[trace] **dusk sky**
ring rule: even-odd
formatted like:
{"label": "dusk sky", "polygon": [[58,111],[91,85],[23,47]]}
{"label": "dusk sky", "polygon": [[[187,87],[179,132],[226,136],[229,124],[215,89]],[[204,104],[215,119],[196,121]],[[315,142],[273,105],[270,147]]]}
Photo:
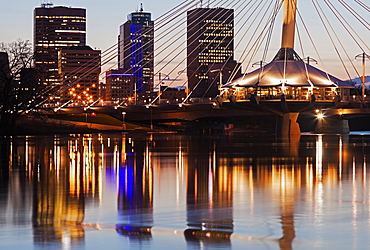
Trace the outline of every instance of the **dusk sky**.
{"label": "dusk sky", "polygon": [[[136,10],[143,2],[144,11],[152,12],[153,20],[184,0],[174,0],[170,1],[166,0],[143,0],[139,1],[125,0],[109,0],[105,1],[83,0],[55,0],[51,2],[56,6],[62,6],[81,7],[87,9],[87,44],[93,48],[97,48],[103,51],[117,42],[117,38],[119,26],[127,20],[127,14]],[[29,40],[33,43],[33,12],[34,8],[39,6],[44,0],[21,0],[7,1],[1,0],[3,3],[1,8],[0,23],[0,42],[8,43],[18,39]],[[333,49],[328,48],[330,41],[323,38],[327,35],[324,30],[313,26],[313,36],[316,35],[319,49],[321,48],[323,60],[328,64],[325,67],[329,73],[337,76],[343,79],[348,79],[347,75]],[[343,44],[346,48],[348,57],[354,58],[358,54],[362,52],[351,40],[348,34],[340,33]],[[298,1],[298,7],[307,18],[307,24],[312,20],[313,25],[318,24],[318,19],[314,12],[308,12],[308,10],[313,11],[313,6],[308,6],[310,1],[303,1]],[[360,25],[357,24],[353,27],[359,27],[359,32],[369,48],[370,44],[370,31]],[[281,44],[276,34],[276,39],[271,42],[271,55],[268,56],[268,61],[275,54]],[[366,67],[366,75],[370,74],[370,60]],[[360,73],[361,71],[361,65],[358,61],[354,63]],[[357,77],[353,69],[349,69],[352,78]],[[368,12],[360,8],[365,15],[369,16]],[[350,65],[349,59],[343,60]],[[236,54],[242,49],[237,48]],[[353,15],[347,19],[353,19]],[[277,18],[279,23],[281,18]],[[275,32],[279,35],[279,30]],[[368,50],[364,52],[370,53]],[[236,56],[237,61],[239,56]],[[258,59],[253,60],[258,62]]]}

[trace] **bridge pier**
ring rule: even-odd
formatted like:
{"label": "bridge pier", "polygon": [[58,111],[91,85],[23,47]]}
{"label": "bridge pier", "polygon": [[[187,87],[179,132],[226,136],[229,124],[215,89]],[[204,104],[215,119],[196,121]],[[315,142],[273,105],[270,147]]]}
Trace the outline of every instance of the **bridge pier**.
{"label": "bridge pier", "polygon": [[313,130],[314,133],[327,134],[347,134],[350,132],[348,120],[345,120],[340,117],[334,116],[330,116],[332,117],[324,117],[320,119],[318,119],[316,127],[314,131]]}
{"label": "bridge pier", "polygon": [[276,133],[278,136],[285,137],[292,135],[300,135],[301,133],[299,125],[297,121],[299,114],[300,113],[284,113],[283,115],[278,117],[276,125]]}

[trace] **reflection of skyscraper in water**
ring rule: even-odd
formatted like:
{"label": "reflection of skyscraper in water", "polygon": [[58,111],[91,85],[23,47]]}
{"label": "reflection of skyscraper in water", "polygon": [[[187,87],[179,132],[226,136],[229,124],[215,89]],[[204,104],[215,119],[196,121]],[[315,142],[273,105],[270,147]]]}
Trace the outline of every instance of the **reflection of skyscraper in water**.
{"label": "reflection of skyscraper in water", "polygon": [[83,188],[70,189],[71,187],[81,185],[82,177],[82,165],[69,166],[70,160],[66,142],[59,144],[54,144],[53,137],[49,140],[45,140],[40,143],[35,143],[33,146],[37,156],[31,160],[39,163],[34,172],[38,174],[33,177],[34,187],[33,214],[32,218],[34,230],[34,238],[35,244],[45,246],[59,244],[64,244],[66,240],[72,245],[80,245],[84,238],[84,230],[81,225],[84,218],[84,203]]}
{"label": "reflection of skyscraper in water", "polygon": [[228,247],[230,243],[230,237],[233,232],[232,190],[232,170],[226,166],[219,166],[216,153],[216,149],[199,141],[189,141],[193,144],[188,146],[189,152],[188,157],[187,214],[188,229],[184,232],[186,240],[191,244],[191,242],[203,242],[211,245],[216,242],[226,244]]}
{"label": "reflection of skyscraper in water", "polygon": [[116,225],[117,232],[123,235],[144,238],[151,237],[151,230],[153,223],[153,181],[152,170],[145,158],[149,156],[145,152],[145,141],[140,140],[129,141],[126,148],[127,150],[126,162],[123,166],[119,168],[118,193],[118,210],[120,223]]}

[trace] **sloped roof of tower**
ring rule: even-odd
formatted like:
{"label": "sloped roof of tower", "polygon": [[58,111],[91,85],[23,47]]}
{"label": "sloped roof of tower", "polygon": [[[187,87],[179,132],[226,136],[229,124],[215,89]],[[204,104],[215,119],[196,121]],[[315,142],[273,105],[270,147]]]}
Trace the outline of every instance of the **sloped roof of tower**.
{"label": "sloped roof of tower", "polygon": [[279,51],[271,62],[258,69],[224,85],[223,87],[270,87],[281,86],[292,87],[329,87],[350,88],[354,87],[348,83],[337,78],[304,62],[292,48],[281,48]]}

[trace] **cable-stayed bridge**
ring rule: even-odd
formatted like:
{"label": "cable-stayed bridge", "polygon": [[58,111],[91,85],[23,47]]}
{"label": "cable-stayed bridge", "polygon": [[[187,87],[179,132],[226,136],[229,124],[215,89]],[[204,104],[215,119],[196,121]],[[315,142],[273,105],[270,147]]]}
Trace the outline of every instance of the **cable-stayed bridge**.
{"label": "cable-stayed bridge", "polygon": [[[132,98],[136,101],[127,99],[117,103],[107,102],[97,99],[76,107],[73,99],[68,99],[52,108],[59,112],[85,112],[92,109],[97,111],[121,115],[125,112],[125,118],[134,121],[214,120],[221,122],[229,117],[241,117],[270,114],[279,117],[281,133],[297,133],[295,121],[301,112],[319,113],[323,110],[330,109],[331,116],[339,116],[341,124],[344,117],[367,114],[367,101],[365,91],[365,73],[368,56],[370,36],[369,21],[365,18],[369,13],[370,9],[362,0],[346,1],[315,0],[302,2],[294,0],[275,1],[269,0],[256,1],[212,0],[209,1],[184,1],[156,19],[153,27],[155,47],[151,53],[154,58],[153,83],[153,90],[158,89],[163,82],[160,74],[168,76],[165,88],[148,98],[139,101],[137,88]],[[235,10],[218,13],[217,28],[210,29],[203,33],[189,32],[189,26],[199,23],[219,8]],[[165,91],[175,86],[187,88],[186,95],[170,104],[160,102]],[[117,57],[117,43],[102,53],[102,66],[107,69],[116,67],[119,62],[111,64]],[[339,78],[353,79],[357,77],[362,79],[362,88],[356,92],[352,85]],[[78,78],[54,90],[56,95],[66,92],[78,82]],[[202,61],[195,68],[190,54],[198,53]],[[194,19],[188,17],[190,12],[195,9],[202,9]],[[360,55],[362,64],[352,61],[356,54]],[[136,64],[146,68],[148,62],[143,59]],[[231,17],[233,21],[233,29],[227,29],[229,22]],[[237,61],[231,69],[227,64],[232,61]],[[209,94],[216,88],[218,94]],[[128,57],[138,51],[130,51]],[[233,47],[232,54],[227,50]],[[208,85],[204,89],[204,81]],[[202,92],[196,90],[203,87]],[[225,32],[219,32],[222,27]]]}

